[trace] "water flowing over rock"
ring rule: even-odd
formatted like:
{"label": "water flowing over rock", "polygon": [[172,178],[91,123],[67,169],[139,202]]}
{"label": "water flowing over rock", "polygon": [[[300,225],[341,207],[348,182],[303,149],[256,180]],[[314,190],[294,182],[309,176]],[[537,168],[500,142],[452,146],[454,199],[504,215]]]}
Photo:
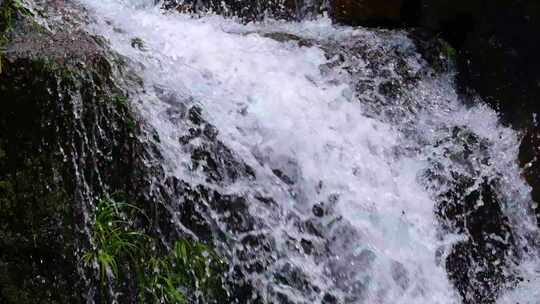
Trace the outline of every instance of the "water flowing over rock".
{"label": "water flowing over rock", "polygon": [[211,13],[215,13],[227,16],[237,17],[246,22],[261,20],[266,16],[271,16],[275,18],[294,19],[300,16],[303,11],[303,7],[302,1],[290,0],[272,0],[268,1],[250,0],[228,0],[224,1],[208,0],[167,0],[163,2],[164,9],[174,9],[179,11],[200,14]]}
{"label": "water flowing over rock", "polygon": [[200,13],[212,12],[227,16],[235,16],[244,21],[251,21],[262,20],[266,15],[277,19],[298,20],[314,18],[323,13],[328,13],[334,21],[339,23],[359,25],[395,25],[404,23],[409,14],[418,13],[418,5],[410,3],[415,1],[393,0],[359,0],[355,1],[347,0],[282,0],[260,1],[230,0],[225,1],[209,0],[165,0],[164,9],[176,9],[183,12]]}
{"label": "water flowing over rock", "polygon": [[[518,162],[518,133],[500,124],[497,113],[479,100],[466,105],[459,99],[454,82],[455,60],[447,43],[411,32],[335,26],[326,18],[291,22],[273,20],[244,24],[205,12],[212,11],[254,20],[269,16],[307,15],[326,3],[281,1],[277,4],[254,1],[173,1],[81,0],[76,2],[39,0],[17,2],[2,57],[0,131],[0,301],[10,303],[27,302],[38,295],[44,303],[115,302],[134,303],[140,300],[141,287],[137,284],[137,268],[123,260],[118,264],[118,275],[104,286],[97,267],[82,263],[84,253],[96,246],[92,232],[97,203],[104,197],[125,200],[145,213],[132,224],[157,240],[157,250],[169,250],[178,239],[197,240],[211,247],[223,260],[222,283],[206,295],[203,286],[180,287],[190,303],[532,303],[538,299],[540,237],[529,187],[522,178]],[[521,150],[522,158],[532,162],[534,152]]]}
{"label": "water flowing over rock", "polygon": [[531,38],[540,26],[540,2],[532,0],[514,1],[510,3],[505,1],[492,1],[488,4],[482,1],[461,1],[440,0],[436,1],[423,1],[418,24],[439,33],[460,52],[460,68],[463,85],[474,90],[481,95],[484,100],[499,110],[504,121],[518,128],[531,126],[533,121],[533,113],[537,115],[539,110],[536,100],[540,99],[540,61],[537,55],[540,51],[540,40]]}

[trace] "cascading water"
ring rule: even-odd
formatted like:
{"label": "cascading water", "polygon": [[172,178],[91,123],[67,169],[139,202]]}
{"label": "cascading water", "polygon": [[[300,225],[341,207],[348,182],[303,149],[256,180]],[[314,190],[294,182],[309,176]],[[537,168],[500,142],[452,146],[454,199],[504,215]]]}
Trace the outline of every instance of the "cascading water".
{"label": "cascading water", "polygon": [[[152,1],[102,0],[80,0],[93,14],[92,30],[108,39],[115,50],[129,59],[129,64],[144,78],[144,89],[137,92],[137,108],[143,117],[157,132],[167,174],[187,183],[186,190],[201,187],[221,198],[219,205],[204,197],[200,209],[214,225],[213,239],[219,251],[231,262],[231,280],[253,287],[249,296],[237,294],[237,302],[296,303],[474,303],[484,296],[487,303],[496,298],[502,303],[535,303],[540,297],[534,287],[539,281],[537,224],[530,214],[529,188],[521,179],[517,162],[518,134],[498,124],[496,113],[484,106],[467,107],[459,102],[449,75],[436,75],[421,57],[405,33],[332,26],[327,19],[294,23],[271,21],[259,24],[242,25],[216,16],[197,18],[182,14],[162,12]],[[475,227],[488,227],[480,223],[471,228],[470,216],[484,205],[499,207],[502,229],[484,230],[479,237],[469,232]],[[491,238],[495,242],[478,249],[478,241]],[[469,259],[470,269],[459,268],[462,259]],[[464,246],[477,253],[457,250]],[[492,256],[483,259],[484,252],[492,252]]]}

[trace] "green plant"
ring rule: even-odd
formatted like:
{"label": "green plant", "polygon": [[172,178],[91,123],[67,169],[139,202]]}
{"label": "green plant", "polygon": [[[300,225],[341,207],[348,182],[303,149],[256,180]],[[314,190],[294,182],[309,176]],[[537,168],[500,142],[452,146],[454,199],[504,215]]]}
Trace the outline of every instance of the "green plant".
{"label": "green plant", "polygon": [[98,268],[102,287],[121,276],[122,266],[130,266],[126,269],[136,270],[139,283],[139,297],[142,302],[163,303],[188,303],[187,292],[192,291],[197,291],[209,297],[218,297],[223,290],[221,275],[224,271],[225,264],[216,253],[203,243],[186,239],[176,241],[170,250],[163,249],[159,251],[159,242],[134,227],[133,219],[142,216],[149,222],[143,211],[132,205],[115,201],[111,199],[103,199],[98,202],[95,215],[95,220],[92,230],[92,239],[95,247],[83,255],[83,261],[88,266],[94,266]]}
{"label": "green plant", "polygon": [[148,273],[143,275],[141,282],[145,292],[149,294],[152,302],[157,303],[187,303],[187,298],[181,290],[184,279],[181,274],[175,273],[172,265],[168,259],[162,258],[151,257],[148,263],[149,268]]}
{"label": "green plant", "polygon": [[128,99],[126,96],[122,95],[115,95],[113,98],[114,103],[118,106],[121,106],[126,104]]}
{"label": "green plant", "polygon": [[222,285],[220,275],[224,270],[225,264],[215,252],[209,248],[205,244],[184,239],[176,242],[174,248],[170,254],[170,258],[175,266],[176,273],[182,274],[186,278],[184,284],[193,288],[199,289],[205,293],[209,293],[215,290],[215,288]]}
{"label": "green plant", "polygon": [[110,278],[117,278],[119,274],[118,267],[118,260],[124,258],[128,258],[132,259],[139,249],[141,244],[145,237],[144,233],[130,229],[131,224],[126,213],[134,210],[139,211],[136,207],[125,203],[121,203],[108,199],[101,199],[97,205],[95,221],[92,231],[92,237],[94,244],[94,248],[86,253],[83,257],[84,263],[97,265],[100,275],[101,282],[104,284]]}
{"label": "green plant", "polygon": [[159,258],[155,257],[151,257],[149,261],[150,268],[148,274],[144,276],[142,281],[145,288],[152,296],[153,303],[186,303],[187,300],[183,292],[187,289],[192,290],[198,290],[206,295],[211,296],[222,287],[221,274],[223,272],[224,264],[217,254],[202,243],[185,239],[176,241],[168,255]]}

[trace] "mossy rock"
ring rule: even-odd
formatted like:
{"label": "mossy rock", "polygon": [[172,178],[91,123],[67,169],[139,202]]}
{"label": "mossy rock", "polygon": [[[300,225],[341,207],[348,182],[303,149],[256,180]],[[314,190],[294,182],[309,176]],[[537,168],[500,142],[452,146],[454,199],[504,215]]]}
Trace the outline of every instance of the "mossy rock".
{"label": "mossy rock", "polygon": [[[148,216],[138,218],[132,228],[145,232],[159,250],[155,256],[161,258],[168,257],[168,249],[182,238],[166,206],[169,198],[149,182],[163,176],[162,167],[154,165],[160,157],[158,149],[145,137],[146,131],[132,109],[132,95],[141,88],[142,81],[128,70],[125,59],[111,51],[103,39],[81,30],[81,22],[85,21],[84,10],[70,2],[47,1],[38,14],[51,30],[39,25],[34,14],[12,11],[10,24],[2,50],[2,72],[0,76],[0,237],[0,303],[83,303],[89,300],[98,303],[107,303],[115,300],[121,303],[136,303],[140,292],[135,264],[124,261],[120,262],[118,279],[102,288],[99,271],[84,263],[83,257],[92,247],[92,220],[98,200],[103,197],[115,197],[138,206]],[[221,284],[212,283],[207,293],[221,300],[226,297]],[[187,286],[186,295],[190,298],[206,298],[193,286]],[[69,19],[48,18],[48,13],[54,15],[70,15]]]}
{"label": "mossy rock", "polygon": [[[1,7],[3,15],[11,17],[0,22],[3,35],[2,56],[2,70],[0,74],[0,233],[0,303],[83,303],[92,292],[94,284],[91,273],[80,266],[80,249],[88,245],[86,213],[92,208],[94,196],[107,191],[125,190],[129,186],[136,144],[137,120],[130,111],[128,94],[113,81],[117,73],[123,73],[119,57],[106,49],[100,39],[78,29],[76,24],[62,24],[62,30],[50,31],[38,25],[33,14],[21,7],[11,5],[15,1],[4,1]],[[53,28],[60,25],[48,24]]]}

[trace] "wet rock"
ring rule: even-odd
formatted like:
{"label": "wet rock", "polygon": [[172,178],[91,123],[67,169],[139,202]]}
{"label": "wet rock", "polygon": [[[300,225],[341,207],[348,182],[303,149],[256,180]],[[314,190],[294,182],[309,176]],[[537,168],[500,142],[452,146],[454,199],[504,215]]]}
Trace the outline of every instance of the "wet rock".
{"label": "wet rock", "polygon": [[[515,245],[512,232],[508,223],[508,219],[504,217],[492,189],[485,183],[480,191],[476,191],[465,197],[462,212],[470,212],[465,216],[456,213],[455,218],[462,218],[465,222],[459,224],[472,237],[469,241],[456,244],[445,262],[450,278],[454,283],[461,295],[465,303],[493,303],[504,289],[515,284],[517,278],[512,273],[508,273],[504,265],[511,265],[516,258],[512,252]],[[466,207],[479,204],[479,198],[483,205],[479,207]]]}
{"label": "wet rock", "polygon": [[459,79],[463,92],[471,89],[480,94],[484,100],[500,111],[505,122],[509,123],[516,127],[530,126],[532,122],[532,113],[538,114],[540,110],[536,101],[540,99],[540,60],[537,56],[540,52],[540,40],[530,38],[535,36],[540,25],[540,2],[533,0],[511,1],[490,1],[488,5],[483,1],[453,1],[447,0],[429,1],[422,1],[421,16],[417,24],[439,34],[459,52]]}
{"label": "wet rock", "polygon": [[[79,30],[71,23],[66,23],[61,31],[53,32],[39,26],[28,12],[14,11],[8,40],[2,55],[2,72],[0,76],[0,93],[2,100],[0,115],[0,265],[0,302],[5,303],[34,302],[38,297],[42,303],[82,303],[84,297],[103,299],[107,296],[97,294],[90,275],[93,271],[80,267],[81,250],[90,244],[85,232],[88,213],[95,198],[109,190],[129,192],[128,183],[136,188],[137,180],[131,175],[137,171],[132,157],[138,149],[133,136],[137,131],[133,116],[125,103],[116,101],[124,99],[125,93],[111,81],[114,73],[119,71],[112,66],[113,55],[99,43],[99,39]],[[53,29],[56,24],[48,24]]]}
{"label": "wet rock", "polygon": [[387,97],[388,98],[397,98],[401,95],[400,88],[401,90],[400,84],[396,81],[389,80],[384,82],[379,85],[378,89],[379,93]]}
{"label": "wet rock", "polygon": [[448,189],[438,195],[436,214],[444,230],[466,235],[467,239],[459,242],[452,247],[446,259],[445,264],[450,279],[460,294],[464,303],[494,303],[502,292],[517,282],[518,278],[511,270],[519,258],[516,241],[509,220],[503,213],[503,202],[496,190],[500,188],[498,179],[489,180],[473,169],[480,164],[489,165],[490,157],[487,149],[490,143],[464,128],[455,127],[450,131],[449,136],[440,140],[436,147],[442,154],[433,158],[450,160],[449,164],[434,162],[432,168],[425,173],[437,185]]}
{"label": "wet rock", "polygon": [[183,116],[180,112],[178,118],[174,113],[172,119],[181,121],[186,130],[182,136],[180,136],[179,141],[184,146],[184,150],[191,155],[192,167],[192,171],[202,171],[205,175],[206,180],[210,182],[221,183],[230,183],[234,182],[240,178],[247,177],[250,179],[255,179],[255,174],[252,168],[245,164],[218,138],[219,132],[216,127],[206,122],[201,108],[197,106],[191,106]]}
{"label": "wet rock", "polygon": [[287,33],[275,32],[271,32],[273,33],[266,33],[261,36],[272,39],[279,42],[291,42],[289,41],[295,42],[301,47],[309,47],[313,46],[313,42],[291,34]]}
{"label": "wet rock", "polygon": [[279,169],[275,169],[271,171],[275,174],[273,175],[275,175],[286,184],[289,185],[294,185],[295,183],[295,181],[290,177],[280,170]]}
{"label": "wet rock", "polygon": [[127,274],[106,289],[99,283],[99,274],[91,267],[82,263],[82,256],[91,245],[89,231],[97,199],[110,196],[137,206],[149,217],[137,219],[136,223],[149,234],[163,236],[163,242],[177,239],[183,234],[171,222],[171,213],[163,204],[168,200],[162,185],[156,187],[151,181],[163,179],[162,167],[153,166],[161,156],[151,141],[142,141],[143,133],[155,139],[157,133],[143,129],[143,124],[131,110],[130,89],[137,90],[141,81],[127,69],[123,58],[108,49],[102,39],[80,29],[85,17],[82,9],[71,2],[41,1],[35,7],[48,27],[43,27],[33,19],[35,14],[15,11],[5,47],[2,51],[2,71],[0,75],[0,94],[2,101],[0,112],[0,223],[0,303],[31,303],[39,299],[40,303],[81,303],[89,301],[104,302],[134,302],[137,296],[136,279],[124,260],[117,265]]}
{"label": "wet rock", "polygon": [[263,1],[241,0],[189,0],[167,0],[163,2],[164,9],[174,9],[182,12],[186,12],[198,14],[215,13],[226,16],[237,17],[245,22],[261,20],[266,16],[270,16],[279,19],[295,19],[297,12],[296,1],[292,0],[277,0]]}
{"label": "wet rock", "polygon": [[409,274],[406,268],[401,263],[394,261],[391,264],[391,275],[394,281],[402,290],[406,290],[409,286],[410,282]]}
{"label": "wet rock", "polygon": [[315,204],[312,209],[313,214],[317,217],[321,217],[324,216],[325,213],[324,206],[322,203],[318,203],[320,204]]}
{"label": "wet rock", "polygon": [[458,54],[456,49],[449,43],[443,39],[435,36],[431,32],[418,28],[409,32],[409,37],[414,41],[418,51],[433,69],[436,73],[454,73],[457,66]]}
{"label": "wet rock", "polygon": [[525,133],[520,146],[519,156],[520,164],[523,169],[523,176],[532,188],[531,196],[534,201],[533,209],[536,214],[538,224],[540,225],[540,210],[539,206],[540,198],[540,128],[536,126],[528,129]]}
{"label": "wet rock", "polygon": [[332,19],[336,22],[349,25],[376,26],[393,27],[405,23],[419,12],[419,3],[415,0],[331,0],[278,0],[266,1],[232,0],[221,1],[215,0],[198,1],[194,0],[166,0],[163,8],[198,14],[202,14],[210,12],[228,16],[238,17],[245,22],[262,20],[266,16],[279,19],[296,20],[316,17],[324,12],[329,12]]}
{"label": "wet rock", "polygon": [[274,279],[276,283],[292,287],[299,290],[303,290],[307,289],[312,288],[312,286],[309,279],[303,271],[296,266],[289,263],[287,263],[281,266],[279,271],[275,275]]}
{"label": "wet rock", "polygon": [[401,11],[404,0],[332,0],[330,3],[331,16],[336,22],[351,25],[361,25],[365,26],[374,25],[388,25],[399,24],[401,17]]}
{"label": "wet rock", "polygon": [[326,293],[323,298],[322,303],[325,304],[335,304],[339,303],[337,297],[329,293]]}

